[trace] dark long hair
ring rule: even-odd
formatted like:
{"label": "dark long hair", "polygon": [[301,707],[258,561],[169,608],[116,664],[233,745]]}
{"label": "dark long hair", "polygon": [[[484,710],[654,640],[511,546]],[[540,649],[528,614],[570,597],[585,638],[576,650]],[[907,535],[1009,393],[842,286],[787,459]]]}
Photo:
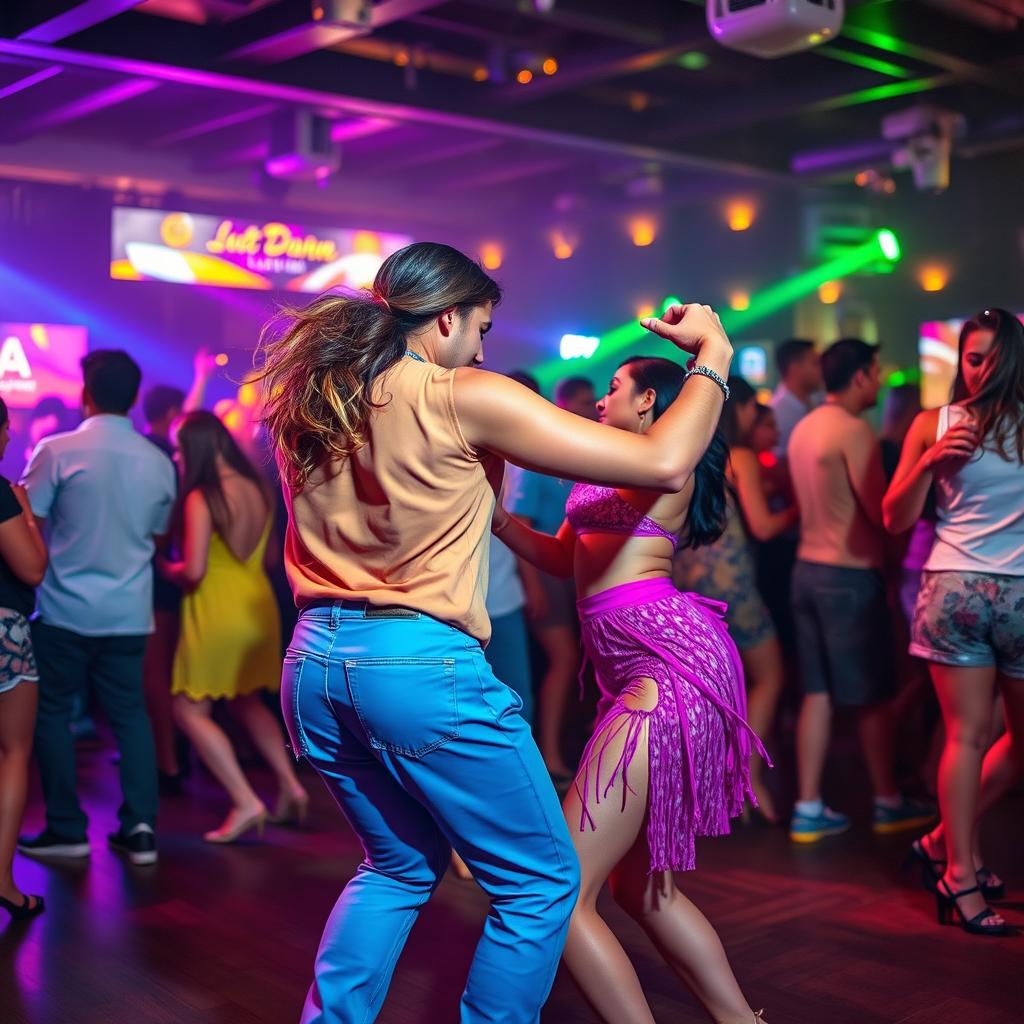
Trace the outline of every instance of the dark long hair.
{"label": "dark long hair", "polygon": [[[726,526],[725,468],[728,456],[728,447],[720,429],[716,430],[707,449],[694,470],[694,489],[678,545],[683,548],[694,548],[711,544],[720,537]],[[681,365],[665,358],[634,356],[622,362],[618,368],[629,367],[636,391],[653,390],[655,397],[651,420],[655,422],[677,397],[685,381],[686,371]]]}
{"label": "dark long hair", "polygon": [[9,421],[9,412],[5,401],[0,397],[0,428]]}
{"label": "dark long hair", "polygon": [[370,290],[346,295],[324,294],[302,309],[285,310],[286,328],[278,337],[274,320],[261,337],[262,363],[261,373],[266,403],[263,417],[274,443],[284,480],[296,490],[324,463],[352,455],[364,446],[371,413],[383,404],[370,397],[373,380],[403,357],[407,337],[449,309],[456,309],[462,317],[477,305],[500,302],[501,289],[476,263],[459,251],[444,244],[423,242],[410,245],[385,259]]}
{"label": "dark long hair", "polygon": [[223,534],[229,520],[229,509],[217,465],[218,455],[235,472],[257,484],[267,498],[266,483],[252,463],[246,456],[224,424],[211,412],[200,410],[185,414],[178,427],[177,439],[182,465],[181,505],[192,490],[199,489],[209,506],[215,529]]}
{"label": "dark long hair", "polygon": [[[970,410],[976,421],[980,437],[1005,460],[1024,464],[1024,326],[1017,317],[1003,309],[990,307],[964,323],[959,336],[958,367],[953,389],[953,401]],[[986,368],[979,388],[973,396],[968,393],[962,370],[964,347],[969,336],[979,330],[991,330],[994,338],[986,360]]]}
{"label": "dark long hair", "polygon": [[750,384],[742,377],[730,375],[727,382],[730,392],[730,400],[724,404],[719,424],[719,430],[729,448],[746,445],[746,438],[741,437],[739,427],[738,408],[756,399],[756,393]]}

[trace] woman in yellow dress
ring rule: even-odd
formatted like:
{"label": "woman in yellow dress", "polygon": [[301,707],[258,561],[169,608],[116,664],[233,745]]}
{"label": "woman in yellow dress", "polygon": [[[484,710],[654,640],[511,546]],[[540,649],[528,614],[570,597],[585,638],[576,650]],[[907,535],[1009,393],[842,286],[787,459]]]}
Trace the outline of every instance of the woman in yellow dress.
{"label": "woman in yellow dress", "polygon": [[209,770],[227,790],[233,805],[221,826],[203,835],[208,842],[230,843],[255,826],[261,834],[268,810],[243,773],[230,740],[212,718],[213,700],[227,699],[277,778],[279,794],[273,821],[303,820],[310,801],[295,772],[277,721],[259,697],[262,690],[278,692],[281,672],[279,612],[263,564],[272,524],[272,502],[257,471],[217,416],[203,410],[184,415],[176,429],[181,487],[182,561],[157,563],[163,574],[186,589],[181,616],[181,632],[174,659],[172,692],[176,719]]}

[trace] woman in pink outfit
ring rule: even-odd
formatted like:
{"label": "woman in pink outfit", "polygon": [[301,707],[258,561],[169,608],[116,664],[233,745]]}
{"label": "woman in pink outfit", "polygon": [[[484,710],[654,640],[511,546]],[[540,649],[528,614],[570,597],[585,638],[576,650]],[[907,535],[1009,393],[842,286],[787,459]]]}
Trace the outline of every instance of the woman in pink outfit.
{"label": "woman in pink outfit", "polygon": [[[615,900],[643,927],[667,961],[719,1024],[747,1024],[761,1020],[744,998],[714,927],[680,889],[678,873],[693,869],[695,837],[724,834],[751,794],[748,765],[752,744],[759,745],[746,723],[743,677],[738,654],[722,620],[722,604],[676,590],[670,579],[677,535],[690,545],[710,543],[723,531],[725,443],[717,436],[692,472],[669,493],[577,484],[568,501],[567,518],[556,538],[540,534],[498,511],[495,529],[509,547],[548,573],[576,577],[584,654],[594,667],[601,694],[598,724],[563,805],[580,861],[583,882],[563,957],[574,978],[603,1020],[620,1024],[652,1024],[654,1020],[635,972],[621,945],[596,910],[597,896],[608,879]],[[694,373],[664,358],[633,358],[620,365],[598,407],[601,422],[635,433],[646,433]],[[711,337],[711,350],[701,349],[702,363],[726,339],[716,316],[706,307],[672,307],[661,321],[644,321],[645,327],[666,338],[699,329]]]}

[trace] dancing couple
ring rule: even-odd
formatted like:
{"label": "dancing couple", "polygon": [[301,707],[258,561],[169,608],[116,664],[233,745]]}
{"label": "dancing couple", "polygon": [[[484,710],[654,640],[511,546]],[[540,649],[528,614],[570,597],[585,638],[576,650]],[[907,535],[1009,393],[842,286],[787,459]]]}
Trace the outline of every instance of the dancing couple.
{"label": "dancing couple", "polygon": [[[567,965],[601,1017],[616,1023],[653,1021],[634,969],[594,908],[598,891],[611,874],[614,891],[719,1024],[748,1024],[759,1019],[743,997],[712,926],[679,891],[674,873],[692,868],[694,836],[722,833],[748,793],[750,745],[738,659],[716,608],[670,586],[671,558],[678,531],[692,544],[713,539],[724,525],[723,448],[713,442],[732,351],[720,323],[708,306],[676,306],[642,324],[692,357],[691,372],[660,359],[631,361],[620,368],[601,407],[603,426],[558,409],[515,381],[477,369],[501,290],[474,262],[448,246],[417,242],[386,259],[369,294],[322,297],[292,315],[283,331],[265,343],[266,408],[290,507],[285,562],[301,614],[284,664],[282,702],[293,750],[315,767],[363,844],[366,856],[336,904],[322,936],[303,1024],[375,1020],[408,932],[457,851],[492,902],[461,1001],[462,1022],[537,1022],[568,934]],[[577,579],[586,650],[602,686],[602,716],[567,801],[568,826],[514,692],[493,675],[482,653],[491,629],[484,608],[486,555],[492,527],[512,549]],[[495,506],[506,460],[561,477],[609,484],[577,487],[558,539],[536,534]]]}

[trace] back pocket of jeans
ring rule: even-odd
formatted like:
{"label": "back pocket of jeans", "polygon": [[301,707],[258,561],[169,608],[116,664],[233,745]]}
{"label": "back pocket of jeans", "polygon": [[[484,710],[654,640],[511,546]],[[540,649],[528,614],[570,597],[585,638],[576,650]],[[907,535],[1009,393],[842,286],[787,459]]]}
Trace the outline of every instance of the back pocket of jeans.
{"label": "back pocket of jeans", "polygon": [[309,749],[302,723],[301,688],[303,669],[306,663],[306,656],[288,653],[283,662],[280,695],[282,715],[288,736],[291,749],[295,758],[308,757]]}
{"label": "back pocket of jeans", "polygon": [[352,704],[369,741],[374,748],[413,757],[421,757],[458,736],[459,727],[454,658],[386,657],[345,660],[345,671]]}

